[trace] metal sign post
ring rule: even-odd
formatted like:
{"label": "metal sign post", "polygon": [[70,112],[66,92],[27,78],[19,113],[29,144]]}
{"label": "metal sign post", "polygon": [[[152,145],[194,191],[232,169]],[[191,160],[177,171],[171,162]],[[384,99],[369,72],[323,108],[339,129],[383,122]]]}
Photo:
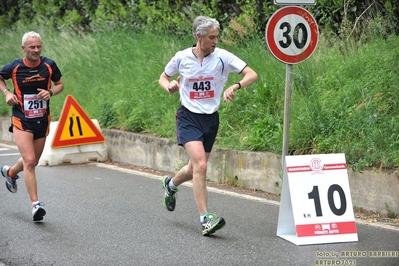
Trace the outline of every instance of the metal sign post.
{"label": "metal sign post", "polygon": [[[312,55],[317,45],[319,35],[317,23],[314,18],[306,9],[296,6],[286,6],[278,10],[272,15],[267,24],[265,34],[267,44],[271,53],[280,61],[287,64],[286,69],[285,105],[284,116],[283,148],[282,155],[282,165],[284,170],[284,158],[288,153],[289,135],[290,113],[291,90],[292,82],[292,65],[302,62]],[[291,0],[290,2],[296,2]]]}
{"label": "metal sign post", "polygon": [[[319,34],[317,24],[314,18],[306,9],[296,6],[286,6],[276,11],[267,22],[265,37],[270,51],[277,59],[286,64],[286,73],[282,162],[283,178],[277,231],[277,235],[297,245],[358,241],[356,225],[350,195],[350,191],[344,154],[295,156],[288,156],[292,75],[292,65],[300,63],[310,57],[317,46]],[[298,0],[273,0],[277,4],[315,4],[316,1]]]}
{"label": "metal sign post", "polygon": [[286,77],[285,90],[284,121],[283,141],[282,154],[282,169],[285,169],[284,164],[285,161],[284,158],[285,155],[288,155],[289,140],[289,136],[290,114],[291,93],[292,81],[292,64],[286,64]]}

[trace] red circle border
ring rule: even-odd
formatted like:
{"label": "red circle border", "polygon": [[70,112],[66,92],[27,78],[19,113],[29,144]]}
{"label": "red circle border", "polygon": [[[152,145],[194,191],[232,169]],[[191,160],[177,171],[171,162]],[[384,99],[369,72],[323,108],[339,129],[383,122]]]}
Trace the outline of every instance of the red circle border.
{"label": "red circle border", "polygon": [[[316,48],[317,47],[319,34],[317,24],[313,16],[305,9],[300,7],[294,6],[286,6],[276,11],[269,20],[266,27],[266,31],[265,35],[267,44],[271,52],[276,58],[285,63],[290,64],[296,64],[302,62],[311,56]],[[304,18],[309,24],[311,31],[311,39],[309,44],[305,51],[298,55],[293,56],[283,53],[277,46],[274,41],[274,34],[275,28],[280,19],[287,15],[294,15],[298,15]]]}

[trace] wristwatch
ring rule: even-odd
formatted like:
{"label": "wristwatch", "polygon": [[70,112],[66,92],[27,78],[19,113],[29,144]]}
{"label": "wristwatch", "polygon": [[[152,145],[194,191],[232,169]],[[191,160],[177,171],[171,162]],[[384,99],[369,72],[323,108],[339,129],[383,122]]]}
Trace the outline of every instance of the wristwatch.
{"label": "wristwatch", "polygon": [[49,90],[50,96],[51,98],[53,96],[53,92],[51,89]]}

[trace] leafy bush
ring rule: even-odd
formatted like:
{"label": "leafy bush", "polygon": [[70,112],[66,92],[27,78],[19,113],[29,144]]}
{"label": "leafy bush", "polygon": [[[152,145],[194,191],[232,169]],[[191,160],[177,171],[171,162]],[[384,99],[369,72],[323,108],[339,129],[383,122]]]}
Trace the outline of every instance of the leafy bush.
{"label": "leafy bush", "polygon": [[[211,0],[199,1],[177,0],[158,1],[144,0],[133,1],[119,0],[115,1],[99,0],[49,0],[45,1],[33,0],[16,1],[10,0],[5,0],[0,11],[0,28],[9,28],[17,24],[23,25],[40,21],[44,21],[58,29],[68,28],[78,31],[97,31],[105,28],[140,28],[147,26],[154,30],[182,36],[190,30],[190,24],[195,16],[202,14],[217,18],[223,26],[228,28],[232,18],[245,26],[246,18],[250,17],[254,23],[258,33],[263,33],[268,20],[273,13],[279,8],[273,1],[247,0],[232,1],[228,0]],[[378,20],[383,23],[383,34],[399,33],[399,2],[391,0],[357,0],[353,1],[345,0],[318,0],[316,6],[309,6],[305,7],[315,16],[321,29],[325,29],[345,39],[348,35],[358,39],[371,27],[366,22]]]}

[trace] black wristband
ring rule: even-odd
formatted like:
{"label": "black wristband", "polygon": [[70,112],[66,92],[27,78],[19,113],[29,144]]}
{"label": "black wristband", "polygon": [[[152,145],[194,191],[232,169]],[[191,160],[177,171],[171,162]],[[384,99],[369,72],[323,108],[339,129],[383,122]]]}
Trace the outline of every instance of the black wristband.
{"label": "black wristband", "polygon": [[237,89],[241,89],[241,87],[242,87],[240,82],[235,82],[235,84],[236,84],[240,87]]}
{"label": "black wristband", "polygon": [[53,96],[53,92],[51,89],[49,90],[50,96],[51,98]]}

